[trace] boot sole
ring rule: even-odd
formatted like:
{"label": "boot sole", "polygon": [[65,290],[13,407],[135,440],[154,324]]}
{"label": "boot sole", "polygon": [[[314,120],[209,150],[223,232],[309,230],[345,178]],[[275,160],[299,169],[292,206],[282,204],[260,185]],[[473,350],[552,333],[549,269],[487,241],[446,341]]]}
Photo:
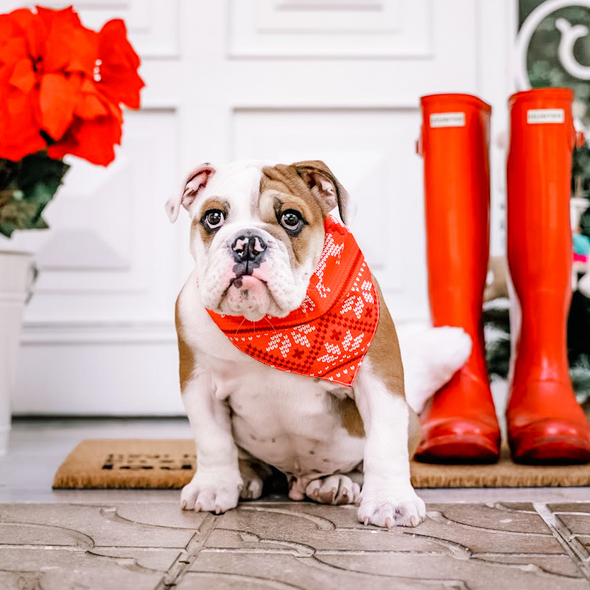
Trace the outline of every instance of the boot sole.
{"label": "boot sole", "polygon": [[497,462],[499,458],[499,449],[490,442],[482,439],[481,437],[458,436],[446,436],[429,440],[423,448],[419,448],[414,457],[416,461],[427,463],[444,464],[492,464]]}
{"label": "boot sole", "polygon": [[590,448],[586,442],[576,438],[556,438],[546,437],[535,440],[533,445],[529,445],[529,448],[522,448],[525,445],[511,444],[512,460],[516,463],[534,465],[572,465],[585,464],[590,462]]}

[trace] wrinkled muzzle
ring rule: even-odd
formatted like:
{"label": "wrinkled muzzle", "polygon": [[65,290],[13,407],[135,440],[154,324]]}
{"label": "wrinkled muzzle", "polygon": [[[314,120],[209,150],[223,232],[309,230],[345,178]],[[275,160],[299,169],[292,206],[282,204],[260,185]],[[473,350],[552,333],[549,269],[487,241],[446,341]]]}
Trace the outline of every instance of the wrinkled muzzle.
{"label": "wrinkled muzzle", "polygon": [[307,282],[296,269],[292,267],[289,253],[285,245],[263,230],[256,228],[241,229],[228,236],[215,247],[210,248],[207,264],[200,275],[199,284],[203,303],[206,308],[219,313],[231,315],[242,316],[251,321],[258,321],[266,315],[277,317],[283,317],[299,307],[303,300],[307,289]]}

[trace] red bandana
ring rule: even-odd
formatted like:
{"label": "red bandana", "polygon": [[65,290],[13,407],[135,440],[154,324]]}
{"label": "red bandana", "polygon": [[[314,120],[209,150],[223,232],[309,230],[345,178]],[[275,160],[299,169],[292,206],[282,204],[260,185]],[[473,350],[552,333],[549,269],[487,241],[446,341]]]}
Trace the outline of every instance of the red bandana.
{"label": "red bandana", "polygon": [[375,333],[379,317],[379,300],[371,274],[361,251],[349,230],[330,215],[324,222],[326,235],[323,250],[317,268],[310,281],[306,296],[301,306],[284,318],[266,317],[257,323],[245,320],[243,316],[222,315],[208,310],[213,320],[235,346],[253,358],[274,368],[351,386]]}

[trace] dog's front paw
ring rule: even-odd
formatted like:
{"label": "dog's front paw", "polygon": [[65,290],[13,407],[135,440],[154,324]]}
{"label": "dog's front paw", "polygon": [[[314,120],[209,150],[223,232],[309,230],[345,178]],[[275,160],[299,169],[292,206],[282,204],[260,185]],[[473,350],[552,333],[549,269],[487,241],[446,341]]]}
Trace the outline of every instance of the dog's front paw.
{"label": "dog's front paw", "polygon": [[426,513],[424,501],[418,497],[412,488],[402,493],[393,493],[388,490],[377,488],[368,488],[364,487],[361,494],[361,501],[358,513],[358,520],[366,525],[371,524],[382,527],[389,528],[396,526],[414,527],[424,520]]}
{"label": "dog's front paw", "polygon": [[197,472],[190,483],[183,488],[181,494],[181,508],[185,510],[204,511],[213,512],[217,514],[223,513],[237,506],[243,483],[241,478],[232,477],[226,478],[210,474],[205,474],[201,475]]}

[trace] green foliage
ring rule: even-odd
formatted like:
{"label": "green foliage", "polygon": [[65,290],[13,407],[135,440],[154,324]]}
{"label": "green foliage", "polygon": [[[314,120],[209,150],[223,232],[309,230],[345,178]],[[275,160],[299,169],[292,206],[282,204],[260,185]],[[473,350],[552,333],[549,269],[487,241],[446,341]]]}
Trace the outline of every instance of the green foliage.
{"label": "green foliage", "polygon": [[[556,21],[560,18],[564,18],[573,25],[582,25],[590,27],[590,8],[579,6],[568,6],[555,11],[549,15],[541,22],[531,38],[527,55],[527,67],[530,83],[533,88],[544,87],[565,87],[574,90],[577,101],[585,107],[586,112],[582,116],[583,124],[590,125],[590,83],[586,80],[581,80],[574,77],[565,70],[559,58],[559,45],[561,38],[561,34],[556,25]],[[590,66],[590,36],[583,36],[576,42],[573,49],[575,58],[581,65]],[[544,4],[544,0],[520,0],[520,26],[535,7]]]}
{"label": "green foliage", "polygon": [[586,142],[583,147],[577,148],[573,151],[572,178],[580,177],[584,180],[584,184],[583,188],[584,192],[584,196],[590,196],[590,195],[586,194],[590,186],[587,186],[588,182],[590,179],[590,146]]}
{"label": "green foliage", "polygon": [[519,0],[519,29],[523,23],[529,15],[534,9],[546,0]]}
{"label": "green foliage", "polygon": [[570,374],[573,386],[579,401],[582,403],[586,401],[590,398],[590,362],[587,355],[583,354],[570,369]]}
{"label": "green foliage", "polygon": [[[585,126],[590,125],[590,81],[575,78],[566,71],[559,58],[559,46],[561,34],[556,25],[558,18],[564,18],[573,25],[583,25],[590,28],[590,11],[589,7],[572,5],[564,7],[551,13],[541,22],[531,38],[527,55],[527,69],[530,83],[533,88],[544,87],[565,87],[574,90],[577,103],[576,111]],[[590,148],[586,145],[575,150],[573,156],[572,176],[573,182],[572,191],[576,194],[580,193],[590,199]],[[573,49],[576,61],[585,66],[590,66],[590,34],[577,39]],[[534,9],[543,4],[547,0],[519,0],[519,26],[521,26]],[[585,216],[584,225],[590,223],[590,216]],[[585,232],[590,231],[590,227],[586,227]]]}
{"label": "green foliage", "polygon": [[52,159],[44,153],[37,153],[26,157],[17,162],[0,159],[0,234],[10,237],[15,230],[32,229],[43,229],[48,227],[41,215],[45,207],[53,197],[61,184],[69,166],[61,160]]}

